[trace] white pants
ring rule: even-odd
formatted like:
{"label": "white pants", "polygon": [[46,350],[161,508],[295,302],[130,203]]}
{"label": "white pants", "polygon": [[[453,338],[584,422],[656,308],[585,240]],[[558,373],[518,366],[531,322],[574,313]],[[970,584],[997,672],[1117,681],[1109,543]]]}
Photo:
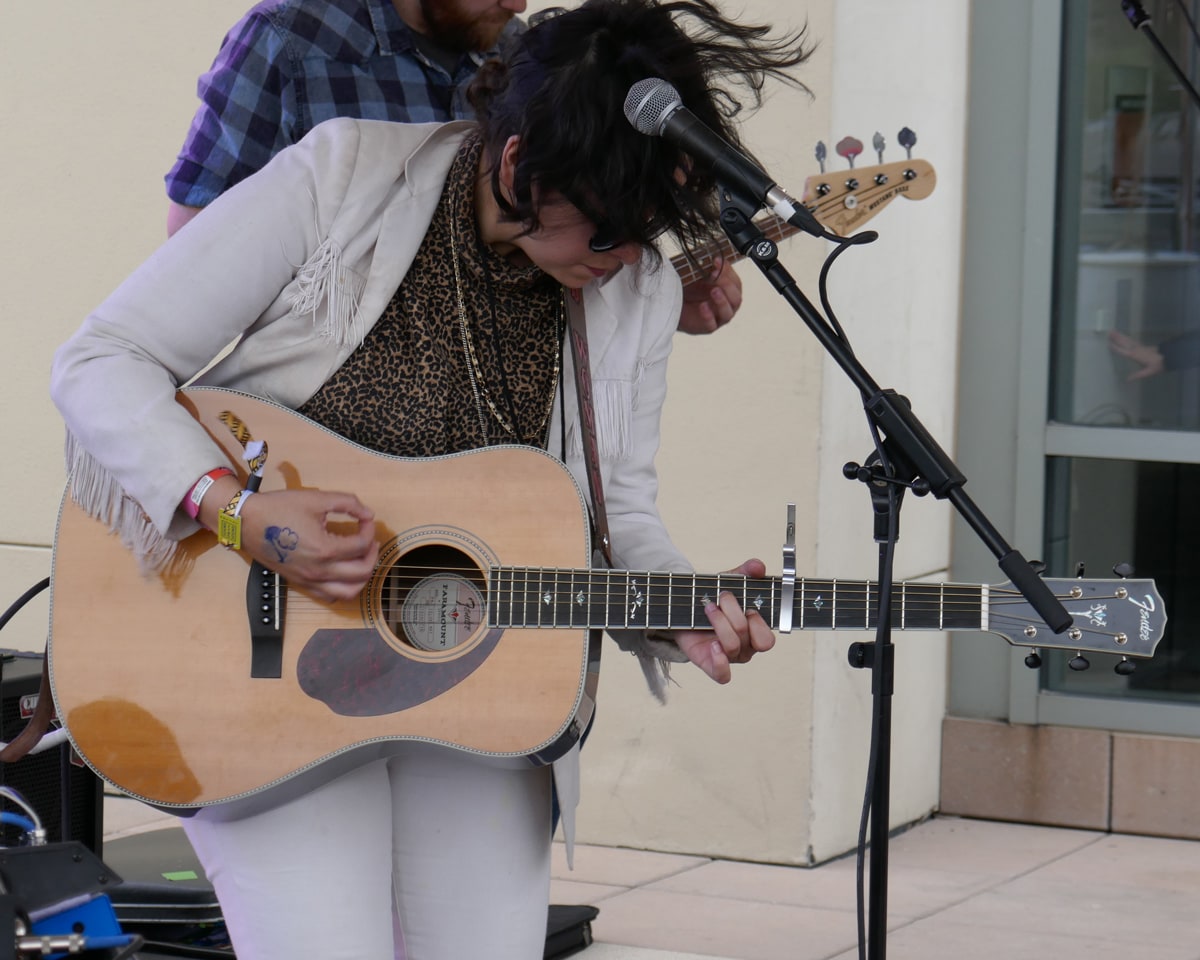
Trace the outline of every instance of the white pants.
{"label": "white pants", "polygon": [[192,818],[183,824],[216,892],[239,960],[475,960],[540,960],[544,951],[549,893],[551,833],[551,776],[549,768],[499,769],[449,749],[424,748],[415,754],[375,761],[278,808],[240,820],[221,822]]}

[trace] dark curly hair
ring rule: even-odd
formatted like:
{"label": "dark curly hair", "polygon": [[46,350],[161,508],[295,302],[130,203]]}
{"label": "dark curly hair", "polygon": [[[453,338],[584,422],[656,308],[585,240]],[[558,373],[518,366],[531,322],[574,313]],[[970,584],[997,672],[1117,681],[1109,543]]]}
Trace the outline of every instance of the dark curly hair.
{"label": "dark curly hair", "polygon": [[[614,237],[652,247],[653,238],[670,233],[685,251],[713,235],[718,209],[712,174],[689,160],[669,141],[637,132],[624,116],[624,99],[634,82],[658,77],[672,84],[691,113],[731,144],[742,147],[734,119],[745,106],[737,91],[753,109],[761,105],[765,81],[771,76],[808,92],[805,86],[784,72],[806,60],[811,52],[803,30],[772,36],[769,26],[731,22],[708,0],[588,0],[575,9],[554,8],[532,18],[530,26],[501,57],[482,66],[469,90],[491,166],[492,190],[504,215],[534,230],[540,223],[533,188],[560,193]],[[505,143],[515,134],[520,142],[512,194],[507,198],[500,189],[498,163]]]}

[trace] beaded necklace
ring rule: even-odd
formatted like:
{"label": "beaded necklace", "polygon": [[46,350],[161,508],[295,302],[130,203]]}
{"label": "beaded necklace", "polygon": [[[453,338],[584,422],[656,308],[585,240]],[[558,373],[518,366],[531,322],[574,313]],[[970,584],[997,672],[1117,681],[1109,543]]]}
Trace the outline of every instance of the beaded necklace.
{"label": "beaded necklace", "polygon": [[[504,434],[517,443],[542,446],[546,429],[552,413],[561,373],[562,332],[565,328],[565,306],[560,295],[555,318],[556,334],[560,347],[555,353],[555,363],[544,411],[530,430],[522,432],[519,427],[515,402],[508,385],[499,347],[498,312],[490,275],[485,272],[485,278],[495,352],[500,371],[502,386],[509,412],[508,417],[499,409],[488,388],[478,357],[466,309],[459,240],[455,217],[452,213],[449,225],[452,254],[451,259],[455,285],[455,297],[460,336],[479,423],[485,446],[490,443],[488,412]],[[462,205],[456,202],[451,209],[462,209]]]}

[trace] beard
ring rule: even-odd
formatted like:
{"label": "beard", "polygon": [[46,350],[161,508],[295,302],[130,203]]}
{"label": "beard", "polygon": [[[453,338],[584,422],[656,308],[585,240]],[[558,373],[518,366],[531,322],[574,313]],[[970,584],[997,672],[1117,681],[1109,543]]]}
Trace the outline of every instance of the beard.
{"label": "beard", "polygon": [[495,6],[482,13],[469,13],[461,9],[456,0],[420,0],[421,11],[427,28],[426,36],[436,44],[446,49],[463,53],[484,52],[493,48],[504,28],[513,17],[513,12]]}

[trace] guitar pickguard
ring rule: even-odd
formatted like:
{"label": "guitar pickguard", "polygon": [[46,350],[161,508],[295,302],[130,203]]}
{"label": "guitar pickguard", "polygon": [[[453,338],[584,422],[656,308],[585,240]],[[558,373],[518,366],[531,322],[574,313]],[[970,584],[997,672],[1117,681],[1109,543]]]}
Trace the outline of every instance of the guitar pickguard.
{"label": "guitar pickguard", "polygon": [[[300,689],[341,716],[366,717],[394,714],[435,699],[473,674],[494,650],[504,630],[491,628],[470,646],[483,627],[484,580],[476,559],[487,555],[486,548],[463,531],[412,529],[394,538],[382,549],[377,576],[363,594],[365,626],[318,629],[299,653],[296,669]],[[459,542],[453,546],[440,541],[449,533]]]}
{"label": "guitar pickguard", "polygon": [[309,696],[322,702],[338,715],[360,717],[379,716],[399,712],[434,699],[471,675],[490,655],[504,631],[499,629],[489,630],[477,645],[460,657],[442,662],[418,661],[400,654],[372,628],[341,630],[317,630],[301,652],[297,665],[297,678],[301,689]]}

